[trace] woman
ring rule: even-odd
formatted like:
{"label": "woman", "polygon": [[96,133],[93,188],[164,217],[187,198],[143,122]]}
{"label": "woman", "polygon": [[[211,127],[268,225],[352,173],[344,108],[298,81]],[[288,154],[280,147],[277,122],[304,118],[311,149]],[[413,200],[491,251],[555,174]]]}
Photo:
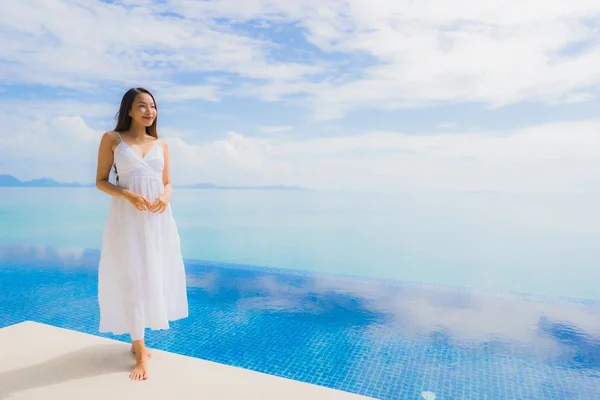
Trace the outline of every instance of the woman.
{"label": "woman", "polygon": [[[130,375],[132,380],[144,380],[148,377],[146,361],[151,357],[144,344],[144,329],[169,329],[169,321],[188,317],[184,264],[181,256],[179,236],[169,203],[172,193],[170,178],[168,146],[157,134],[157,109],[153,94],[142,88],[133,88],[126,92],[122,99],[116,128],[103,134],[99,147],[96,184],[98,189],[112,196],[107,223],[104,232],[99,268],[98,296],[100,309],[100,332],[111,332],[118,335],[129,333],[132,341],[132,351],[136,357],[136,364]],[[113,168],[116,176],[115,184],[109,182],[109,176]]]}

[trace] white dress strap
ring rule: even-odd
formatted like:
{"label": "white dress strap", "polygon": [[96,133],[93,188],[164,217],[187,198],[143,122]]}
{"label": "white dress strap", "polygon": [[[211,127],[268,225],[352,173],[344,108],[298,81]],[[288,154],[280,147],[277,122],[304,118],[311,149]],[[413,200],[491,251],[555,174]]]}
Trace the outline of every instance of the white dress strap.
{"label": "white dress strap", "polygon": [[[113,163],[113,167],[115,175],[117,186],[119,183],[119,176],[116,163],[114,161]],[[119,132],[115,130],[115,132],[119,138],[120,142],[123,142],[123,140]]]}

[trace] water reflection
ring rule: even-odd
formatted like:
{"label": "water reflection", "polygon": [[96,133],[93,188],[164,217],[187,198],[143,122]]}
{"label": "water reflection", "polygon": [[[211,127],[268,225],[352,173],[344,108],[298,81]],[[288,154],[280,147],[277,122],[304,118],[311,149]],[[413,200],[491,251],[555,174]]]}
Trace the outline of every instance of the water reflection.
{"label": "water reflection", "polygon": [[[600,393],[600,304],[588,301],[527,298],[523,296],[371,280],[345,278],[245,266],[193,261],[186,261],[191,318],[175,323],[172,331],[147,334],[149,346],[384,399],[415,398],[424,391],[432,390],[441,398],[473,398],[590,399],[591,394]],[[5,276],[0,306],[13,311],[19,307],[18,316],[96,334],[95,274],[99,254],[93,250],[47,248],[42,246],[0,246],[0,277]],[[1,275],[2,269],[25,271],[22,275]],[[51,271],[70,271],[68,279]],[[79,276],[70,272],[83,271]]]}
{"label": "water reflection", "polygon": [[88,267],[94,265],[97,261],[99,257],[99,251],[91,249],[68,247],[56,247],[41,245],[4,244],[6,245],[0,245],[0,264],[58,268],[73,267]]}
{"label": "water reflection", "polygon": [[396,337],[413,341],[436,343],[466,349],[485,349],[489,351],[514,352],[522,357],[530,356],[543,357],[549,362],[598,370],[600,361],[600,304],[556,299],[528,299],[517,295],[476,292],[457,289],[363,281],[359,280],[274,272],[249,268],[244,270],[199,264],[193,264],[194,275],[188,281],[189,286],[203,289],[216,299],[225,294],[230,301],[234,301],[239,312],[255,311],[302,314],[313,321],[330,324],[341,323],[348,327],[361,328],[364,336],[375,340],[379,337]]}

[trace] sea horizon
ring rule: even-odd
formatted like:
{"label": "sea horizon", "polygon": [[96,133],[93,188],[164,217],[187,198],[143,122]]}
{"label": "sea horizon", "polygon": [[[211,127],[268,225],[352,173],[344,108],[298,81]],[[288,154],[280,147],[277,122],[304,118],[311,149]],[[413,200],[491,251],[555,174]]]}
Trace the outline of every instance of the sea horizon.
{"label": "sea horizon", "polygon": [[[174,189],[172,209],[181,234],[183,258],[285,269],[340,274],[495,291],[518,292],[547,296],[599,300],[600,296],[593,282],[600,278],[596,265],[600,229],[586,215],[593,199],[583,199],[578,194],[542,195],[522,195],[490,193],[414,194],[349,193],[320,191],[242,190],[198,190]],[[0,244],[40,245],[99,250],[110,197],[95,188],[4,188],[0,189],[0,223],[4,228],[0,234]]]}

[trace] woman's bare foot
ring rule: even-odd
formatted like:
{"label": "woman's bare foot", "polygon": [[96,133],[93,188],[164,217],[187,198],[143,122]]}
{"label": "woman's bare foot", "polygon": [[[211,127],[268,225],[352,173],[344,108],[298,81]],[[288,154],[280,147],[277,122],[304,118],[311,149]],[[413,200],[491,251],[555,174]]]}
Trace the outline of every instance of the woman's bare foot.
{"label": "woman's bare foot", "polygon": [[148,379],[147,368],[146,363],[146,359],[136,360],[136,365],[134,368],[131,372],[129,377],[133,380],[139,381]]}
{"label": "woman's bare foot", "polygon": [[146,362],[150,357],[145,347],[143,339],[142,340],[134,341],[131,349],[136,357],[136,364],[134,368],[129,375],[130,379],[138,381],[144,380],[148,379],[147,366]]}

